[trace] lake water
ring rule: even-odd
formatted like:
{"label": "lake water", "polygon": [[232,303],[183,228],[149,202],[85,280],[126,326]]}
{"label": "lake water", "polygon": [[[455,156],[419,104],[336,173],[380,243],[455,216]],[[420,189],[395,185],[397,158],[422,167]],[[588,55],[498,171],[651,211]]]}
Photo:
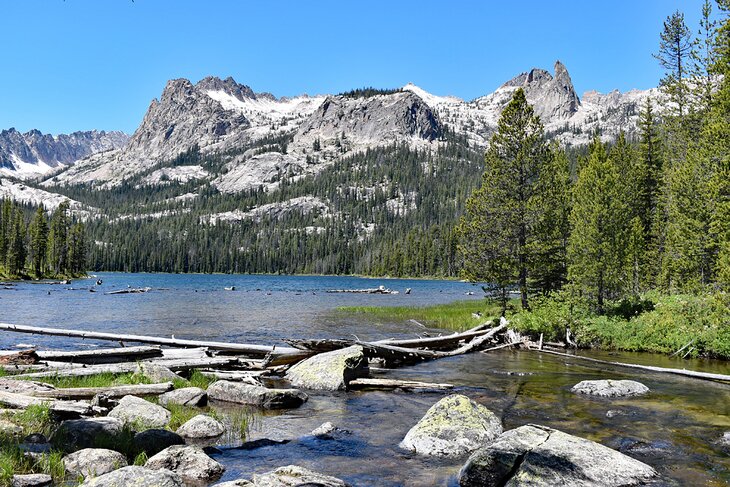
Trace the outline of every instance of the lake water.
{"label": "lake water", "polygon": [[[342,305],[426,305],[472,297],[464,293],[480,290],[466,283],[412,280],[383,280],[335,277],[115,274],[100,274],[102,286],[94,286],[94,280],[76,280],[69,286],[24,283],[0,292],[0,321],[32,325],[271,344],[280,343],[282,338],[357,337],[364,339],[413,336],[424,330],[408,322],[372,321],[363,315],[347,316],[335,310]],[[730,449],[717,442],[730,427],[730,389],[728,385],[622,368],[600,367],[533,352],[498,351],[487,354],[476,353],[388,371],[384,377],[453,383],[459,391],[485,405],[502,418],[505,430],[529,423],[546,425],[605,444],[655,467],[663,475],[663,485],[721,486],[730,484]],[[452,485],[463,460],[424,459],[400,450],[397,446],[407,432],[444,393],[362,392],[313,394],[301,409],[255,414],[248,439],[293,440],[287,444],[248,450],[237,449],[238,439],[232,436],[217,443],[221,451],[213,456],[228,468],[222,480],[231,480],[293,463],[342,478],[356,486],[419,486]],[[652,390],[646,397],[622,399],[595,399],[573,395],[569,389],[582,379],[627,378],[641,381]],[[618,361],[730,373],[727,362],[684,360],[644,354],[610,354],[603,352],[590,355]],[[21,342],[44,348],[69,348],[109,346],[103,342],[0,333],[0,348],[10,348]],[[327,289],[372,288],[381,284],[396,290],[414,289],[411,295],[328,294]],[[317,440],[307,434],[327,420],[350,432],[333,440]],[[106,295],[102,292],[129,287],[151,286],[154,290],[144,294]],[[232,411],[232,405],[212,405],[222,414]],[[224,286],[237,286],[234,292],[224,291]]]}

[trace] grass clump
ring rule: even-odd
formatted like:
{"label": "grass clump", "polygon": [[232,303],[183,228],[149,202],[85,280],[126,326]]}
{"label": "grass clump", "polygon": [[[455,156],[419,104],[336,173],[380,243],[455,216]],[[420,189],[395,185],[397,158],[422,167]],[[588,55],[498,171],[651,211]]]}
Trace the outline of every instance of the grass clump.
{"label": "grass clump", "polygon": [[[484,300],[466,300],[449,303],[423,307],[411,306],[383,307],[371,306],[362,306],[342,307],[338,308],[339,312],[350,314],[364,314],[375,319],[394,321],[407,321],[413,319],[429,327],[442,328],[457,331],[463,331],[483,323],[489,319],[499,316],[501,307],[493,300]],[[477,313],[480,317],[474,317]]]}
{"label": "grass clump", "polygon": [[13,422],[19,425],[23,428],[23,434],[26,435],[34,433],[43,433],[46,437],[50,435],[54,427],[54,423],[51,411],[48,404],[33,404],[13,416]]}
{"label": "grass clump", "polygon": [[148,384],[152,382],[145,376],[138,373],[126,373],[120,374],[106,373],[102,373],[88,376],[72,377],[67,377],[57,376],[44,379],[44,381],[58,388],[100,387],[109,387],[125,385]]}
{"label": "grass clump", "polygon": [[196,369],[195,368],[187,379],[182,378],[173,380],[173,388],[178,389],[188,387],[197,387],[201,389],[206,390],[210,384],[218,380],[213,377],[205,374]]}
{"label": "grass clump", "polygon": [[18,474],[43,473],[50,475],[59,486],[65,477],[66,472],[62,459],[64,454],[59,451],[52,451],[46,454],[39,455],[35,457],[26,456],[14,439],[3,437],[0,440],[0,486],[8,486],[12,485],[12,476]]}

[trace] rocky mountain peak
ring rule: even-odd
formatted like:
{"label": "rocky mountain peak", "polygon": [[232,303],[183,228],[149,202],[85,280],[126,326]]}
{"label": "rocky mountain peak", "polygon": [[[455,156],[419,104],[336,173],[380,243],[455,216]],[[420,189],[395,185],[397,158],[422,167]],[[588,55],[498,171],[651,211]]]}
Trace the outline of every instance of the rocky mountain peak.
{"label": "rocky mountain peak", "polygon": [[237,83],[233,78],[229,76],[224,80],[214,76],[209,76],[199,81],[196,85],[196,88],[202,91],[222,91],[236,98],[241,101],[245,101],[245,99],[256,99],[257,95],[249,86]]}

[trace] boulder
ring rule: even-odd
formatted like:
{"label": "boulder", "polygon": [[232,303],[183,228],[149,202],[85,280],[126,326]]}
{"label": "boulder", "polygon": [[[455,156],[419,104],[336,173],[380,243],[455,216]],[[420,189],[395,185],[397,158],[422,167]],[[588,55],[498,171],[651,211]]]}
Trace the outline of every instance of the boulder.
{"label": "boulder", "polygon": [[181,379],[181,377],[173,372],[168,368],[161,365],[149,362],[141,362],[138,366],[137,373],[145,376],[154,383],[172,382],[177,379]]}
{"label": "boulder", "polygon": [[494,486],[507,485],[517,487],[527,486],[558,485],[565,487],[623,487],[641,485],[657,477],[657,472],[647,465],[600,444],[539,425],[526,425],[521,427],[505,432],[488,445],[476,451],[468,460],[459,473],[459,483],[460,487]]}
{"label": "boulder", "polygon": [[166,406],[169,404],[174,404],[193,407],[205,406],[208,398],[206,391],[197,387],[187,387],[185,388],[177,389],[163,394],[159,396],[159,405]]}
{"label": "boulder", "polygon": [[334,439],[335,438],[352,433],[350,431],[342,429],[336,426],[330,422],[325,422],[311,432],[311,436],[319,439],[328,440]]}
{"label": "boulder", "polygon": [[718,441],[719,444],[725,446],[730,446],[730,431],[726,431],[723,435]]}
{"label": "boulder", "polygon": [[184,485],[180,475],[165,469],[154,470],[139,466],[127,466],[95,478],[86,480],[80,487],[183,487]]}
{"label": "boulder", "polygon": [[175,445],[185,445],[184,439],[176,433],[165,429],[149,429],[135,434],[132,441],[135,451],[140,452],[145,452],[148,456],[152,456],[169,447]]}
{"label": "boulder", "polygon": [[75,477],[82,477],[86,478],[99,476],[113,471],[119,468],[126,467],[128,464],[125,456],[117,451],[107,449],[87,448],[73,453],[63,458],[63,462],[67,473]]}
{"label": "boulder", "polygon": [[169,421],[171,415],[169,411],[162,407],[138,397],[129,395],[123,397],[119,402],[117,406],[109,412],[109,417],[117,418],[134,425],[155,428],[164,427]]}
{"label": "boulder", "polygon": [[225,427],[218,421],[210,416],[201,414],[194,417],[186,422],[177,429],[177,433],[183,437],[196,439],[203,438],[213,438],[222,435],[225,431]]}
{"label": "boulder", "polygon": [[308,399],[307,395],[296,389],[273,389],[229,381],[221,380],[215,382],[209,386],[207,391],[209,398],[216,400],[244,404],[259,406],[268,409],[278,409],[299,407]]}
{"label": "boulder", "polygon": [[588,380],[579,382],[570,390],[575,393],[603,397],[621,397],[642,395],[649,392],[649,388],[638,382],[630,380]]}
{"label": "boulder", "polygon": [[26,474],[24,475],[13,475],[12,480],[12,487],[49,487],[53,485],[53,480],[51,476],[46,474]]}
{"label": "boulder", "polygon": [[254,475],[252,485],[255,487],[285,487],[304,486],[331,487],[347,487],[346,483],[340,479],[315,472],[299,466],[291,465],[290,466],[280,467],[273,471],[258,475]]}
{"label": "boulder", "polygon": [[500,420],[495,414],[485,407],[460,394],[455,394],[443,398],[431,407],[424,416],[407,434],[399,447],[424,455],[453,457],[467,454],[485,445],[503,432]]}
{"label": "boulder", "polygon": [[208,483],[218,479],[225,472],[225,467],[208,456],[201,448],[194,446],[186,446],[177,445],[166,448],[152,457],[146,462],[145,467],[152,469],[166,469],[175,472],[180,475],[184,482],[193,484]]}
{"label": "boulder", "polygon": [[361,346],[356,345],[339,350],[319,354],[302,361],[290,368],[286,375],[287,379],[296,387],[315,390],[343,390],[347,389],[349,382],[354,379],[369,376],[368,363]]}
{"label": "boulder", "polygon": [[247,480],[243,479],[237,479],[239,480],[228,481],[215,484],[215,487],[256,487],[253,483]]}
{"label": "boulder", "polygon": [[68,420],[61,423],[59,427],[52,437],[50,441],[68,452],[72,452],[80,449],[115,445],[126,433],[123,421],[117,418],[111,417],[102,417],[98,418],[92,418],[72,420]]}

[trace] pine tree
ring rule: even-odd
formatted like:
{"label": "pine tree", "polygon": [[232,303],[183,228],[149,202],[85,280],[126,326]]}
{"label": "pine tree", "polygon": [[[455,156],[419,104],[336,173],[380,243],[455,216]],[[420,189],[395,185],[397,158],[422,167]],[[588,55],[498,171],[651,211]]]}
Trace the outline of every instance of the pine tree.
{"label": "pine tree", "polygon": [[15,208],[11,217],[11,227],[6,258],[6,269],[11,276],[19,276],[23,274],[25,268],[26,252],[26,245],[25,241],[26,231],[22,212],[19,208]]}
{"label": "pine tree", "polygon": [[493,136],[485,156],[485,171],[482,178],[482,185],[468,200],[465,214],[460,225],[461,242],[460,250],[464,260],[465,276],[472,280],[482,280],[493,283],[500,289],[504,308],[506,304],[506,289],[515,283],[519,286],[523,308],[529,309],[528,292],[528,280],[530,276],[530,244],[534,236],[534,227],[538,219],[534,201],[539,175],[549,156],[542,125],[527,101],[523,89],[518,89],[500,117],[497,131]]}
{"label": "pine tree", "polygon": [[695,86],[693,90],[699,106],[704,113],[711,108],[712,101],[713,81],[713,70],[716,63],[716,53],[717,23],[712,16],[712,4],[710,0],[706,0],[703,4],[698,35],[694,42],[696,48],[693,50],[694,70],[693,74]]}
{"label": "pine tree", "polygon": [[568,252],[569,260],[568,276],[571,284],[577,288],[581,294],[594,303],[598,312],[604,312],[606,299],[620,297],[625,289],[625,248],[627,241],[627,226],[626,217],[629,211],[622,198],[618,170],[606,153],[604,145],[597,139],[592,145],[592,149],[586,166],[581,170],[573,191],[573,205],[570,219],[573,230],[570,237]]}
{"label": "pine tree", "polygon": [[654,55],[666,72],[660,83],[662,87],[676,105],[680,118],[685,114],[687,101],[687,89],[685,77],[692,71],[690,63],[692,58],[694,45],[691,36],[691,32],[685,23],[684,14],[678,10],[667,18],[660,36],[660,43],[659,52]]}
{"label": "pine tree", "polygon": [[45,272],[47,255],[48,239],[48,226],[43,206],[41,205],[37,209],[30,226],[30,253],[33,273],[36,278],[42,277]]}
{"label": "pine tree", "polygon": [[62,275],[67,273],[69,269],[68,229],[69,227],[68,218],[69,202],[64,200],[53,213],[51,220],[48,249],[48,259],[49,265],[55,275]]}
{"label": "pine tree", "polygon": [[71,228],[68,235],[69,241],[69,270],[71,275],[80,275],[84,273],[86,266],[86,255],[87,253],[84,226],[80,223],[76,223]]}

